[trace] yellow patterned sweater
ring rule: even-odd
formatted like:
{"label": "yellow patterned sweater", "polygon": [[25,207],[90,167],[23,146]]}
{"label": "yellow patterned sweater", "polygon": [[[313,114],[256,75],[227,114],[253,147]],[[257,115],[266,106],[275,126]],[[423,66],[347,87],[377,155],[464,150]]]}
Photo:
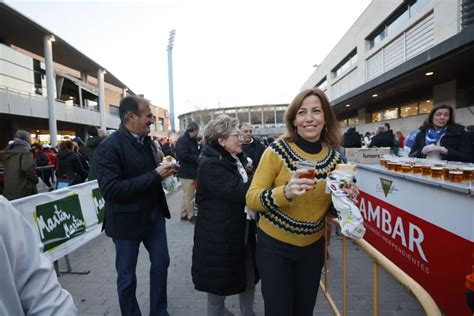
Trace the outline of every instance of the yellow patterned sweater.
{"label": "yellow patterned sweater", "polygon": [[[280,139],[269,146],[263,154],[246,196],[247,206],[260,214],[259,227],[270,236],[285,243],[303,247],[312,244],[322,237],[324,226],[324,217],[331,203],[331,196],[325,193],[326,177],[329,172],[335,169],[336,165],[342,161],[338,152],[325,145],[322,146],[322,150],[316,154],[310,154],[302,150],[295,144],[284,139]],[[286,199],[283,190],[284,186],[290,179],[300,161],[308,161],[314,163],[316,171],[315,178],[316,184],[314,189],[294,198],[290,201]]]}

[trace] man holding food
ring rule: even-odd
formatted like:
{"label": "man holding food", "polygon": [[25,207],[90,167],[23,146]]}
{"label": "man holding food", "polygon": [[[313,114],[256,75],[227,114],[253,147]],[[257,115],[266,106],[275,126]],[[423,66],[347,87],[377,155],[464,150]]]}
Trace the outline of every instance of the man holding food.
{"label": "man holding food", "polygon": [[167,272],[169,261],[165,222],[165,218],[171,218],[162,185],[162,181],[177,171],[175,163],[167,161],[160,163],[155,144],[149,136],[150,127],[156,120],[150,108],[150,102],[143,98],[128,95],[120,103],[119,112],[121,123],[119,130],[101,142],[96,151],[95,158],[98,183],[105,201],[105,216],[104,225],[106,234],[113,239],[116,251],[116,261],[118,296],[122,315],[140,315],[140,309],[135,295],[137,282],[135,273],[139,249],[142,242],[149,253],[151,263],[150,272],[150,315],[169,315],[167,311]]}

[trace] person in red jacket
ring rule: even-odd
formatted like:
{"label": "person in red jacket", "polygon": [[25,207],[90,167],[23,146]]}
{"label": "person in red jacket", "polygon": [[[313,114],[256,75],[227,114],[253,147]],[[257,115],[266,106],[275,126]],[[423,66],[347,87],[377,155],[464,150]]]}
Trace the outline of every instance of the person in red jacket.
{"label": "person in red jacket", "polygon": [[47,170],[45,174],[48,178],[48,182],[54,183],[54,174],[53,170],[56,170],[57,164],[57,159],[56,154],[52,151],[51,146],[52,145],[47,144],[43,146],[43,151],[46,156],[47,156],[48,160],[48,164],[51,168]]}
{"label": "person in red jacket", "polygon": [[57,162],[56,154],[51,150],[51,145],[43,145],[43,150],[46,155],[48,158],[48,165],[51,166],[56,166]]}
{"label": "person in red jacket", "polygon": [[398,139],[398,148],[403,149],[404,149],[405,139],[405,138],[401,132],[399,131],[398,130],[395,134],[396,139]]}

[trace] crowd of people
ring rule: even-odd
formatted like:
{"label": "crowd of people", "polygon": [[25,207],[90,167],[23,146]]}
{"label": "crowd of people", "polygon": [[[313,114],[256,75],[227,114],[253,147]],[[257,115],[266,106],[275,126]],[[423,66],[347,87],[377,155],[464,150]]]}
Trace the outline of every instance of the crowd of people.
{"label": "crowd of people", "polygon": [[[150,315],[167,315],[167,276],[170,262],[165,221],[171,217],[162,183],[167,177],[176,176],[180,179],[183,195],[180,217],[195,225],[191,275],[196,290],[207,293],[206,315],[229,315],[225,302],[227,296],[238,294],[241,315],[254,315],[253,306],[256,283],[261,282],[266,315],[313,315],[324,259],[324,225],[326,216],[333,216],[330,196],[325,193],[325,179],[344,159],[340,147],[377,147],[404,148],[407,140],[400,132],[393,133],[388,123],[381,125],[375,134],[360,135],[355,128],[349,128],[342,138],[338,122],[323,91],[314,88],[301,91],[289,105],[284,117],[286,133],[277,139],[267,139],[267,145],[255,138],[250,124],[225,115],[218,116],[207,124],[200,139],[200,126],[190,121],[185,131],[175,144],[149,137],[150,127],[155,121],[148,99],[128,95],[121,102],[119,107],[120,129],[104,139],[95,126],[88,129],[89,138],[84,144],[80,138],[60,143],[57,155],[47,146],[33,145],[35,155],[31,155],[31,136],[26,131],[18,131],[5,153],[6,180],[15,183],[16,192],[9,186],[5,187],[5,196],[11,199],[35,193],[37,180],[34,165],[53,165],[58,179],[65,179],[74,184],[96,178],[105,201],[104,231],[113,241],[116,253],[117,289],[122,315],[141,315],[135,291],[137,287],[136,267],[140,245],[144,244],[150,258]],[[412,137],[410,156],[437,159],[473,161],[472,135],[455,122],[452,107],[439,105],[433,108],[417,135]],[[359,191],[355,182],[342,189],[353,202],[357,202]],[[302,164],[311,165],[312,177],[304,177],[309,170],[301,168]],[[51,180],[45,175],[43,182]]]}
{"label": "crowd of people", "polygon": [[464,162],[474,162],[474,125],[470,125],[465,127],[455,122],[454,110],[451,106],[444,104],[434,106],[421,126],[406,137],[399,131],[393,133],[390,127],[390,124],[386,122],[378,127],[376,133],[366,132],[363,136],[357,132],[355,127],[350,127],[343,135],[343,141],[342,146],[345,148],[359,148],[388,147],[393,155],[442,160],[446,160]]}
{"label": "crowd of people", "polygon": [[32,143],[31,135],[29,132],[22,130],[17,131],[13,139],[2,152],[3,160],[4,183],[3,194],[7,199],[11,200],[35,194],[37,193],[37,185],[40,178],[50,191],[54,190],[54,184],[63,183],[70,185],[81,183],[87,180],[92,180],[96,179],[94,162],[93,157],[95,150],[98,145],[107,135],[106,133],[100,136],[100,130],[93,126],[88,126],[87,131],[89,136],[85,143],[78,137],[60,142],[55,149],[50,144]]}

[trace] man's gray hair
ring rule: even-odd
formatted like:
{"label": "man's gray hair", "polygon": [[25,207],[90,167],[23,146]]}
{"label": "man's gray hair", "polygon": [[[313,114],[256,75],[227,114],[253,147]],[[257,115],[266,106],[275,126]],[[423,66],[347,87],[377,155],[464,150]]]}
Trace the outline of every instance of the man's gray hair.
{"label": "man's gray hair", "polygon": [[232,118],[224,114],[222,114],[215,119],[210,121],[205,128],[204,133],[204,139],[205,143],[212,144],[218,144],[218,138],[225,138],[229,137],[233,129],[238,126],[238,121],[236,118]]}
{"label": "man's gray hair", "polygon": [[187,126],[186,131],[188,132],[192,132],[198,130],[199,130],[199,125],[194,121],[190,121]]}
{"label": "man's gray hair", "polygon": [[29,142],[27,143],[31,143],[31,135],[28,131],[22,130],[18,130],[15,134],[14,138],[17,138]]}
{"label": "man's gray hair", "polygon": [[250,123],[246,122],[240,122],[239,125],[239,129],[240,129],[245,126],[247,126],[251,128],[252,130],[252,125]]}

